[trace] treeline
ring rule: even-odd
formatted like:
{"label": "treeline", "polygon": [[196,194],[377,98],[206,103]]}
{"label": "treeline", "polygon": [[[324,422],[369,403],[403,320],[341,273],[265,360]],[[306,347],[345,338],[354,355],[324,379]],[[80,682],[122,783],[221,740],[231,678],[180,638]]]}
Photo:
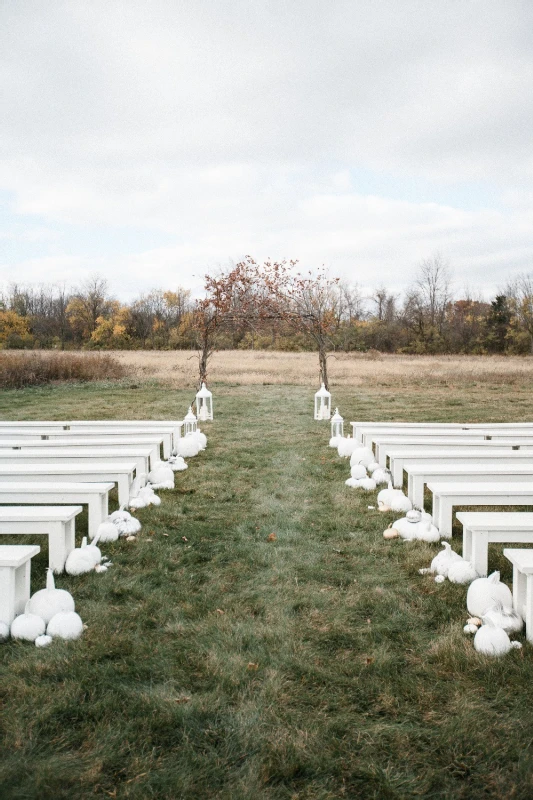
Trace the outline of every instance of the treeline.
{"label": "treeline", "polygon": [[[328,350],[357,351],[377,350],[382,352],[428,354],[451,353],[477,354],[492,353],[527,354],[533,352],[533,279],[528,275],[518,276],[489,302],[471,297],[454,298],[448,267],[437,255],[421,264],[411,284],[401,298],[382,286],[365,296],[358,286],[334,278],[327,283],[326,307],[320,309],[321,318],[327,320]],[[178,288],[174,291],[158,289],[142,295],[130,303],[123,303],[111,295],[107,281],[100,276],[94,276],[75,289],[50,285],[37,286],[13,284],[0,295],[0,348],[9,349],[195,349],[199,346],[198,300],[194,301],[188,289]],[[290,350],[317,350],[317,343],[305,325],[295,326],[293,316],[249,314],[245,325],[234,304],[217,331],[216,349],[244,348]]]}

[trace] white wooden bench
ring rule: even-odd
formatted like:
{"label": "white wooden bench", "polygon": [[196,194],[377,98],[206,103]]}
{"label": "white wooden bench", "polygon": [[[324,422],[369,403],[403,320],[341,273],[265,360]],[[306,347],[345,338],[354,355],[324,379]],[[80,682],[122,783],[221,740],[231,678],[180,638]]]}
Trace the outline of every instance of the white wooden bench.
{"label": "white wooden bench", "polygon": [[59,482],[49,483],[27,482],[4,482],[0,480],[0,505],[6,504],[25,505],[70,505],[79,504],[88,506],[88,531],[90,538],[94,537],[99,526],[108,515],[109,511],[108,497],[115,484],[110,482],[105,483],[77,483]]}
{"label": "white wooden bench", "polygon": [[51,464],[0,464],[0,483],[25,482],[57,482],[82,483],[89,482],[93,483],[112,482],[117,484],[119,505],[127,505],[129,501],[130,489],[133,482],[136,466],[134,462],[123,461],[115,463]]}
{"label": "white wooden bench", "polygon": [[533,544],[533,513],[525,512],[458,512],[456,516],[463,526],[463,557],[471,562],[480,576],[486,576],[488,572],[488,544],[493,543],[510,543]]}
{"label": "white wooden bench", "polygon": [[172,437],[172,448],[177,447],[177,441],[182,436],[183,420],[80,420],[44,421],[32,420],[30,421],[0,421],[0,430],[12,428],[13,429],[33,431],[38,429],[40,433],[63,431],[78,431],[82,433],[96,431],[104,432],[110,429],[127,429],[129,433],[166,433]]}
{"label": "white wooden bench", "polygon": [[75,518],[82,510],[82,506],[0,506],[0,534],[6,535],[21,534],[36,534],[48,536],[49,556],[49,566],[54,572],[59,573],[63,571],[65,562],[68,555],[75,547]]}
{"label": "white wooden bench", "polygon": [[412,441],[445,439],[449,441],[466,439],[484,441],[495,440],[499,442],[508,442],[513,444],[516,439],[524,439],[528,443],[533,440],[533,428],[527,430],[521,429],[511,429],[504,431],[497,431],[484,429],[463,431],[458,429],[448,430],[437,430],[427,429],[420,431],[401,431],[384,429],[380,431],[367,431],[363,433],[363,445],[372,449],[377,440],[388,439],[402,440],[407,444]]}
{"label": "white wooden bench", "polygon": [[405,470],[408,476],[408,496],[413,504],[422,507],[424,502],[424,485],[432,481],[445,482],[475,482],[479,483],[505,481],[528,482],[533,485],[533,452],[530,460],[519,464],[501,464],[496,461],[481,461],[476,464],[467,464],[443,465],[436,463],[407,462]]}
{"label": "white wooden bench", "polygon": [[13,442],[23,445],[33,444],[37,442],[45,441],[49,442],[54,446],[69,446],[75,442],[81,446],[100,446],[105,442],[107,446],[124,443],[154,445],[159,441],[163,451],[163,457],[168,460],[173,450],[173,437],[171,433],[158,433],[150,431],[145,433],[125,428],[109,428],[104,431],[96,429],[85,431],[73,430],[75,431],[66,430],[45,431],[41,432],[37,429],[15,429],[0,429],[0,447],[13,446]]}
{"label": "white wooden bench", "polygon": [[9,450],[0,448],[0,465],[33,464],[45,463],[50,465],[57,464],[108,463],[112,463],[123,460],[134,461],[138,474],[147,474],[150,470],[150,448],[135,448],[134,453],[125,448],[33,448],[26,448],[22,450]]}
{"label": "white wooden bench", "polygon": [[533,642],[533,549],[522,549],[506,548],[503,552],[505,557],[513,564],[513,605],[515,609],[523,618],[525,622],[526,634],[527,641]]}
{"label": "white wooden bench", "polygon": [[34,441],[30,441],[18,438],[4,439],[0,436],[0,452],[7,449],[20,450],[24,453],[29,449],[39,449],[44,451],[89,449],[101,452],[120,452],[120,455],[134,456],[149,450],[149,458],[151,469],[155,468],[161,461],[161,437],[150,438],[138,437],[105,437],[85,439],[81,438],[64,438],[60,440],[41,439]]}
{"label": "white wooden bench", "polygon": [[444,449],[448,448],[462,449],[475,447],[481,449],[522,449],[528,449],[533,451],[533,439],[518,439],[508,442],[493,439],[489,440],[455,437],[449,437],[411,439],[408,443],[401,437],[393,437],[375,440],[375,448],[376,460],[382,466],[386,466],[389,452],[400,447],[411,447],[416,455],[416,449],[429,448],[439,448]]}
{"label": "white wooden bench", "polygon": [[484,447],[462,448],[423,448],[403,446],[399,448],[389,451],[389,466],[392,476],[394,486],[403,487],[403,472],[407,465],[424,462],[432,462],[444,465],[467,464],[475,464],[485,462],[503,464],[528,463],[533,459],[533,451],[526,449],[517,450],[502,448],[493,449]]}
{"label": "white wooden bench", "polygon": [[480,483],[430,482],[427,487],[433,494],[433,523],[439,530],[442,537],[449,538],[452,534],[452,515],[453,507],[458,505],[465,506],[528,506],[533,505],[533,483],[511,483],[510,482]]}
{"label": "white wooden bench", "polygon": [[513,429],[533,430],[533,422],[509,423],[460,423],[426,422],[367,422],[356,421],[351,422],[352,434],[356,441],[363,444],[363,433],[370,428],[377,429],[386,429],[403,430],[415,432],[418,430],[446,430],[450,431],[457,430],[474,431],[480,429],[500,430]]}
{"label": "white wooden bench", "polygon": [[40,552],[40,547],[36,545],[0,545],[0,620],[10,625],[15,617],[24,612],[25,606],[30,597],[30,580],[31,558]]}

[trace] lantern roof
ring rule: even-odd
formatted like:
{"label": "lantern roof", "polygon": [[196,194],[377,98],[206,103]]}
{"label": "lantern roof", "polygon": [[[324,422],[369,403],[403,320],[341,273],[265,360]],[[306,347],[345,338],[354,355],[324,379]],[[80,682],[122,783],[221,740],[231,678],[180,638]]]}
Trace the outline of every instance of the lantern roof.
{"label": "lantern roof", "polygon": [[339,414],[338,408],[336,408],[331,420],[333,422],[343,421],[343,417]]}
{"label": "lantern roof", "polygon": [[184,421],[196,421],[197,419],[195,415],[192,410],[192,406],[190,406],[187,414],[184,419]]}
{"label": "lantern roof", "polygon": [[320,389],[316,392],[315,397],[331,397],[330,391],[326,390],[324,383],[322,383]]}
{"label": "lantern roof", "polygon": [[199,398],[207,398],[212,397],[212,393],[207,389],[205,382],[203,382],[201,388],[197,393],[196,397]]}

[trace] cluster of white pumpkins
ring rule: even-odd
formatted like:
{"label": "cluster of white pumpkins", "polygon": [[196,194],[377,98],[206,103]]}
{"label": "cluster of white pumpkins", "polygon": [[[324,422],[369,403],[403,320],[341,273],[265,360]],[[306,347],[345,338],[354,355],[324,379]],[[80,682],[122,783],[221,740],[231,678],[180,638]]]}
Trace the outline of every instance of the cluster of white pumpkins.
{"label": "cluster of white pumpkins", "polygon": [[520,642],[509,640],[509,634],[520,632],[524,624],[521,615],[513,609],[512,594],[508,586],[500,580],[500,572],[495,572],[487,577],[479,577],[470,563],[453,550],[448,542],[444,542],[442,551],[435,556],[429,568],[420,569],[419,574],[434,574],[436,583],[441,583],[448,579],[451,583],[469,584],[466,601],[467,609],[471,616],[462,630],[467,634],[475,634],[474,646],[477,651],[487,655],[504,655],[514,648],[521,648]]}
{"label": "cluster of white pumpkins", "polygon": [[[504,655],[512,649],[521,647],[520,642],[509,640],[509,634],[522,631],[523,619],[513,608],[511,591],[500,579],[498,571],[487,577],[479,577],[471,563],[453,551],[449,542],[442,542],[444,548],[433,559],[429,568],[419,570],[420,574],[434,574],[436,583],[443,583],[446,579],[455,584],[470,584],[467,595],[467,608],[471,616],[464,627],[464,633],[475,634],[474,648],[485,655]],[[367,491],[374,491],[381,485],[386,484],[386,488],[380,490],[377,496],[378,510],[383,511],[392,511],[406,515],[394,522],[382,533],[385,539],[399,538],[405,541],[419,540],[432,543],[438,542],[443,538],[432,520],[432,516],[423,509],[413,507],[408,497],[399,489],[393,489],[391,472],[376,463],[372,449],[360,446],[352,437],[332,437],[329,444],[336,448],[340,457],[350,458],[350,477],[346,481],[347,486]]]}
{"label": "cluster of white pumpkins", "polygon": [[32,642],[39,647],[45,647],[52,643],[53,639],[74,640],[80,638],[84,627],[80,616],[76,613],[74,599],[68,591],[56,588],[53,573],[48,568],[46,587],[33,594],[27,602],[24,613],[17,616],[13,621],[10,628],[6,623],[0,621],[0,641],[6,641],[10,636],[15,639]]}

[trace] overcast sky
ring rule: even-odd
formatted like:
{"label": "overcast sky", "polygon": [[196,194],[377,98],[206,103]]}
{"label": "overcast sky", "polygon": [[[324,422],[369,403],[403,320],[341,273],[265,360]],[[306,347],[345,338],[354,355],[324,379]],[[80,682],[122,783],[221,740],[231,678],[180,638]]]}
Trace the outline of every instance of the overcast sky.
{"label": "overcast sky", "polygon": [[297,259],[308,268],[324,265],[364,287],[384,284],[396,292],[406,286],[420,261],[438,252],[450,263],[458,292],[466,284],[488,297],[514,273],[533,271],[533,3],[529,0],[203,0],[102,1],[2,0],[0,7],[0,280],[76,283],[95,271],[107,276],[113,290],[125,300],[153,287],[200,286],[203,272],[244,256]]}

